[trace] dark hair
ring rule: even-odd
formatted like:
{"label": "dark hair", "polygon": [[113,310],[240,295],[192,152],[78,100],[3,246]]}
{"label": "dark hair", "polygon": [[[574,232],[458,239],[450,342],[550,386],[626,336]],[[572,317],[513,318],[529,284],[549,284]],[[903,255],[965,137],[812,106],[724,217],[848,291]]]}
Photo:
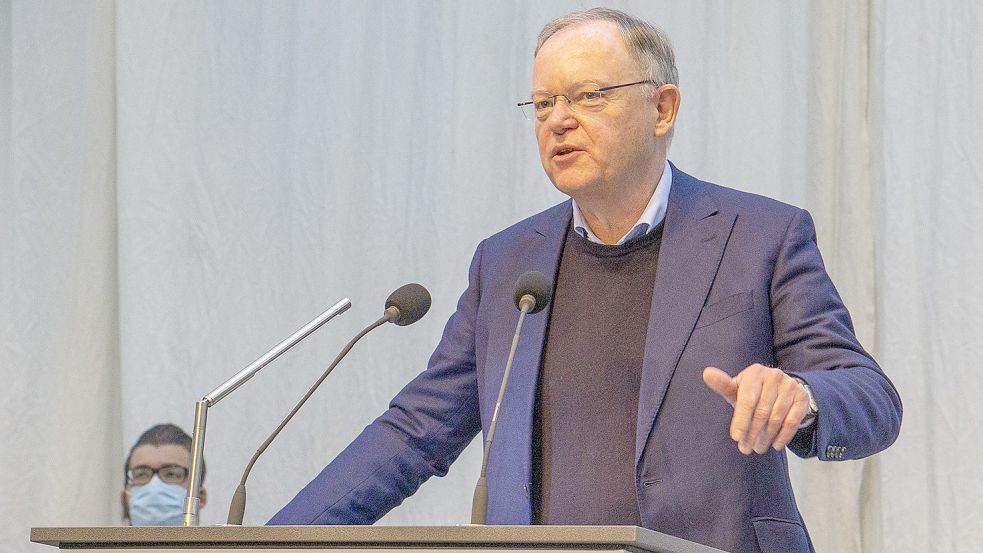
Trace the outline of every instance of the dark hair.
{"label": "dark hair", "polygon": [[[145,431],[131,448],[126,458],[124,465],[124,487],[126,486],[128,478],[129,464],[135,449],[140,446],[145,445],[159,446],[168,445],[176,445],[181,446],[188,450],[190,456],[193,449],[193,438],[179,427],[173,424],[166,423],[156,425]],[[206,474],[204,459],[202,459],[202,483]]]}

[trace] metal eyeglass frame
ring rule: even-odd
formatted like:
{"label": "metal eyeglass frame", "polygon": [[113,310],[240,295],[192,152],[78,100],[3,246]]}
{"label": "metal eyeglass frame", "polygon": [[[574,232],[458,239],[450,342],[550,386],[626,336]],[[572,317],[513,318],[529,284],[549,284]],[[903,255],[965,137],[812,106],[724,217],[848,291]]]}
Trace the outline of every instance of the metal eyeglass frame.
{"label": "metal eyeglass frame", "polygon": [[[657,82],[650,79],[630,83],[608,86],[589,91],[587,92],[605,92],[617,89],[643,84],[657,84]],[[554,107],[556,102],[556,98],[560,96],[564,97],[570,105],[575,105],[570,99],[568,94],[554,94],[546,98],[545,101],[549,102],[549,105],[544,107],[550,108]],[[544,100],[531,100],[529,101],[517,103],[517,107],[521,109],[531,105],[535,107],[535,104]]]}

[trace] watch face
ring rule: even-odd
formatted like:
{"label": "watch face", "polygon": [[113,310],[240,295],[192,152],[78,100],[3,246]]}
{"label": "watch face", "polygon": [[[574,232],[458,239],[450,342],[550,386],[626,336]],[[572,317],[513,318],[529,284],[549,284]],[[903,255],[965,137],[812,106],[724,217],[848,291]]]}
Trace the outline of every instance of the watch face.
{"label": "watch face", "polygon": [[808,396],[808,411],[807,416],[813,417],[818,414],[818,405],[815,398],[810,386],[806,382],[801,382],[802,387],[806,392]]}

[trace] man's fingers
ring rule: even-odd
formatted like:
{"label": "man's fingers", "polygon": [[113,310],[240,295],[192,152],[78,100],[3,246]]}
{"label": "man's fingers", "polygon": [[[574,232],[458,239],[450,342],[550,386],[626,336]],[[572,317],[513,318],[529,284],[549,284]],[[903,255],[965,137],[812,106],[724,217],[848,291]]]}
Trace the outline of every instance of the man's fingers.
{"label": "man's fingers", "polygon": [[733,407],[737,401],[738,385],[732,377],[720,369],[713,367],[706,367],[703,372],[703,380],[708,387],[722,397]]}
{"label": "man's fingers", "polygon": [[808,397],[798,381],[778,369],[755,364],[746,368],[734,377],[715,367],[706,367],[703,372],[703,379],[707,386],[730,403],[734,409],[729,432],[742,454],[765,454],[770,447],[780,451],[789,443],[796,433],[808,407]]}
{"label": "man's fingers", "polygon": [[789,410],[781,430],[776,437],[771,447],[776,450],[781,450],[785,448],[799,430],[799,426],[804,418],[808,408],[808,396],[803,392],[803,397],[797,398],[793,403]]}
{"label": "man's fingers", "polygon": [[[774,377],[769,375],[767,388],[776,392],[776,397],[767,416],[763,426],[757,434],[750,434],[757,437],[754,443],[754,451],[760,454],[766,453],[776,442],[779,434],[785,426],[790,410],[796,401],[804,393],[798,381],[788,377],[783,373],[775,373]],[[759,405],[763,404],[763,400]]]}
{"label": "man's fingers", "polygon": [[754,412],[759,400],[762,388],[762,384],[759,379],[751,378],[742,378],[738,390],[737,399],[730,429],[731,438],[736,441],[741,452],[747,454],[752,451],[752,445],[747,438]]}
{"label": "man's fingers", "polygon": [[[776,404],[783,391],[782,373],[762,372],[759,377],[761,381],[761,392],[756,405],[753,408],[749,427],[744,440],[746,447],[752,449],[759,454],[767,451],[785,418],[787,408],[779,414],[775,412]],[[773,426],[771,420],[777,415],[779,419]],[[775,429],[769,434],[769,429],[772,425]]]}

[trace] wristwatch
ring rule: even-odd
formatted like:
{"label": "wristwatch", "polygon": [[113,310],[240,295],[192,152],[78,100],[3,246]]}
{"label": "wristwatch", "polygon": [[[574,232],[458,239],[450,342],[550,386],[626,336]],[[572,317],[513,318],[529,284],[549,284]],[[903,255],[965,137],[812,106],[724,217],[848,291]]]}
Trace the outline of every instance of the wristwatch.
{"label": "wristwatch", "polygon": [[808,427],[814,423],[819,413],[819,407],[811,388],[808,383],[800,379],[797,379],[808,396],[808,410],[805,416],[799,426],[800,429]]}

